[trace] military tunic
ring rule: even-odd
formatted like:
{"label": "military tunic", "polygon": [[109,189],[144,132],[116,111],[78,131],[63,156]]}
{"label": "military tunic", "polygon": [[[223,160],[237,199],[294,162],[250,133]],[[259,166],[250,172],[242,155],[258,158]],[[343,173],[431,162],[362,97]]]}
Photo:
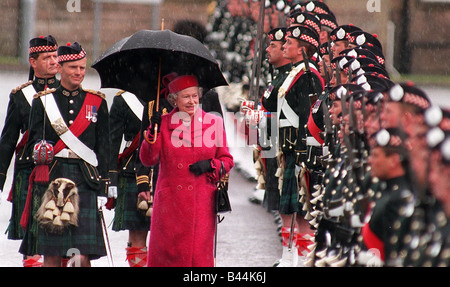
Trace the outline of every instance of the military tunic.
{"label": "military tunic", "polygon": [[[19,251],[25,255],[40,254],[54,256],[67,256],[68,249],[77,248],[84,255],[88,255],[90,259],[95,259],[106,255],[101,223],[97,205],[97,196],[106,196],[106,185],[110,151],[109,128],[109,117],[107,104],[103,94],[79,88],[71,92],[61,86],[52,93],[65,124],[70,128],[79,113],[85,109],[89,109],[94,112],[93,106],[83,105],[88,92],[95,95],[92,97],[101,97],[100,104],[95,113],[89,114],[95,117],[78,137],[81,142],[95,153],[98,163],[96,168],[77,156],[60,157],[56,155],[49,167],[49,180],[51,181],[57,178],[67,178],[76,183],[80,200],[80,211],[78,217],[78,227],[72,226],[64,230],[62,234],[51,234],[40,227],[33,217],[40,205],[43,194],[47,188],[47,184],[40,184],[34,183],[32,191],[32,205],[26,234]],[[44,138],[55,145],[60,139],[47,117],[43,118],[46,113],[41,99],[47,95],[43,93],[34,98],[30,114],[30,143],[35,143]],[[30,154],[33,146],[31,145],[29,149]]]}
{"label": "military tunic", "polygon": [[[268,113],[266,127],[259,129],[260,137],[261,154],[266,155],[265,150],[269,150],[277,147],[276,136],[271,136],[272,126],[271,120],[276,116],[277,108],[278,91],[280,86],[281,86],[287,77],[292,67],[291,63],[275,69],[277,73],[261,99],[261,108]],[[280,198],[280,194],[278,186],[278,179],[275,175],[277,170],[277,157],[268,155],[264,157],[266,170],[265,177],[265,192],[263,200],[263,204],[268,211],[279,210]]]}
{"label": "military tunic", "polygon": [[[290,214],[301,211],[302,206],[297,200],[297,184],[295,170],[297,165],[305,161],[306,153],[306,145],[303,139],[306,139],[306,131],[304,127],[307,123],[310,110],[309,87],[309,80],[306,74],[298,74],[299,78],[292,84],[290,89],[285,93],[285,103],[288,104],[298,117],[298,128],[291,125],[282,125],[281,122],[288,119],[280,106],[277,110],[281,110],[279,115],[280,125],[279,131],[280,147],[285,159],[283,179],[283,185],[281,193],[280,208],[280,213],[285,214]],[[312,80],[316,83],[314,86],[316,94],[320,94],[322,90],[319,77],[315,74],[311,73]],[[295,63],[295,68],[302,63]],[[314,64],[310,60],[310,65]]]}
{"label": "military tunic", "polygon": [[402,261],[392,263],[399,263],[392,266],[433,267],[450,267],[450,222],[444,211],[442,206],[439,200],[430,198],[426,204],[416,205],[410,220],[406,235],[402,239],[404,249],[400,253]]}
{"label": "military tunic", "polygon": [[[139,144],[139,140],[141,124],[141,119],[137,117],[124,98],[123,92],[119,92],[114,99],[110,111],[110,131],[111,149],[110,176],[111,182],[117,175],[117,181],[111,184],[118,187],[118,196],[115,202],[115,210],[114,221],[112,229],[116,231],[125,230],[149,230],[150,224],[150,220],[137,210],[138,191],[136,177],[136,162],[139,161],[138,152],[137,148]],[[131,152],[127,152],[128,156],[119,156],[122,139],[127,143],[122,153],[129,148],[135,150]],[[149,173],[147,168],[146,175]],[[142,103],[142,100],[138,100]]]}
{"label": "military tunic", "polygon": [[[27,148],[29,116],[31,100],[29,103],[22,90],[31,85],[37,93],[47,88],[55,88],[59,86],[59,80],[54,77],[46,79],[36,77],[34,81],[30,81],[16,88],[11,92],[6,115],[5,122],[0,141],[0,190],[3,190],[7,172],[14,153],[16,154],[14,166],[14,178],[13,176],[10,198],[12,202],[12,211],[10,221],[8,228],[8,239],[22,239],[23,235],[23,231],[19,224],[21,215],[25,204],[26,195],[28,190],[28,179],[31,173],[33,166],[33,160],[30,154],[26,152]],[[18,139],[22,133],[22,138],[18,144]]]}
{"label": "military tunic", "polygon": [[407,220],[407,217],[400,215],[399,210],[406,207],[412,195],[411,191],[409,189],[409,184],[405,176],[400,176],[380,182],[380,188],[381,196],[374,201],[375,205],[370,212],[370,220],[363,227],[362,232],[365,245],[369,248],[374,248],[378,249],[380,253],[380,258],[384,261],[393,252],[399,253],[398,252],[401,248],[392,241],[394,237],[398,238],[402,238],[404,234],[400,234],[397,226],[403,224],[402,221]]}

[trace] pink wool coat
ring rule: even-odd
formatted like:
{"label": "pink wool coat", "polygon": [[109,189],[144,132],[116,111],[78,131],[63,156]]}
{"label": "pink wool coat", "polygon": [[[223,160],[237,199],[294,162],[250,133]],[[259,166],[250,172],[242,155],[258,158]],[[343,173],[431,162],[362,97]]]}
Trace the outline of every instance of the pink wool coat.
{"label": "pink wool coat", "polygon": [[[222,161],[227,173],[234,166],[233,159],[226,144],[226,140],[223,121],[220,117],[204,112],[199,108],[194,116],[192,124],[187,126],[180,121],[178,109],[174,109],[171,113],[162,116],[161,125],[156,142],[152,145],[143,140],[140,150],[140,158],[143,164],[148,166],[155,165],[159,162],[159,174],[155,191],[148,252],[148,266],[174,266],[179,267],[214,266],[213,250],[215,226],[215,183],[219,178],[219,172]],[[201,160],[212,159],[211,164],[215,171],[197,176],[189,171],[189,165]]]}

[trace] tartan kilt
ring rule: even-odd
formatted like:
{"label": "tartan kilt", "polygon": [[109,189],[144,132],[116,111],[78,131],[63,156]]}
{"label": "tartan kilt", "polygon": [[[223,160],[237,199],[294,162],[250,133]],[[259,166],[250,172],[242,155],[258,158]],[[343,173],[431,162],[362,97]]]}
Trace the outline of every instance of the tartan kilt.
{"label": "tartan kilt", "polygon": [[[50,182],[57,178],[65,177],[75,182],[78,188],[79,204],[78,227],[72,226],[64,230],[62,234],[53,234],[49,233],[40,227],[34,216],[40,206],[42,197],[49,185],[34,184],[33,191],[32,209],[28,228],[20,249],[20,253],[27,255],[31,255],[38,254],[46,256],[71,256],[74,252],[83,255],[88,255],[91,260],[106,256],[106,251],[102,229],[102,225],[97,203],[97,191],[90,189],[85,181],[77,159],[65,159],[57,158],[54,166],[52,167],[50,175]],[[68,254],[69,248],[73,250]]]}
{"label": "tartan kilt", "polygon": [[278,187],[278,177],[275,176],[278,167],[277,158],[276,157],[272,158],[265,158],[266,166],[265,191],[263,201],[263,205],[267,211],[279,211],[280,203],[280,193]]}
{"label": "tartan kilt", "polygon": [[23,239],[24,235],[24,231],[20,225],[21,216],[25,206],[28,190],[28,184],[30,175],[32,171],[31,167],[26,168],[14,168],[14,174],[12,192],[12,208],[10,220],[7,230],[8,235],[7,238],[11,240],[18,240]]}
{"label": "tartan kilt", "polygon": [[150,229],[150,218],[144,215],[138,211],[137,207],[138,193],[136,181],[136,176],[125,176],[121,174],[118,180],[118,195],[115,201],[116,203],[114,210],[114,219],[113,223],[112,230],[116,231],[127,230],[138,230],[145,231]]}
{"label": "tartan kilt", "polygon": [[298,188],[297,179],[295,171],[296,167],[296,158],[295,153],[284,153],[285,159],[285,167],[283,175],[283,182],[281,195],[280,200],[280,208],[279,212],[282,214],[292,214],[295,212],[304,216],[307,212],[302,211],[303,204],[299,202],[298,192]]}

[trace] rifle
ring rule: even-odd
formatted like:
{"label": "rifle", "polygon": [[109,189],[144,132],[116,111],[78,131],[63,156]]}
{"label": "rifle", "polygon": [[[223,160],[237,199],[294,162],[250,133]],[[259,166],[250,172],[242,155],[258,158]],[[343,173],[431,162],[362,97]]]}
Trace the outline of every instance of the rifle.
{"label": "rifle", "polygon": [[328,105],[325,103],[323,103],[322,108],[324,117],[325,129],[326,134],[325,139],[325,143],[328,145],[330,153],[333,153],[334,149],[333,129],[329,112]]}
{"label": "rifle", "polygon": [[254,97],[255,105],[257,108],[259,100],[259,79],[261,71],[261,64],[263,49],[263,40],[262,38],[263,34],[265,11],[265,1],[261,0],[260,3],[260,7],[256,38],[255,47],[255,57],[252,64],[252,72],[249,85],[249,98]]}
{"label": "rifle", "polygon": [[335,69],[336,77],[336,86],[338,86],[342,84],[341,76],[340,71],[340,67],[338,63],[336,65],[336,71]]}
{"label": "rifle", "polygon": [[311,72],[309,64],[309,60],[306,54],[304,49],[302,49],[303,60],[305,72],[308,78],[308,86],[310,94],[309,93],[310,106],[313,106],[316,101],[318,97],[317,93],[315,92],[314,85],[315,87],[314,82],[312,78]]}
{"label": "rifle", "polygon": [[327,87],[329,87],[330,83],[331,77],[329,73],[327,65],[325,60],[323,60],[323,65],[325,80],[326,84],[324,85]]}

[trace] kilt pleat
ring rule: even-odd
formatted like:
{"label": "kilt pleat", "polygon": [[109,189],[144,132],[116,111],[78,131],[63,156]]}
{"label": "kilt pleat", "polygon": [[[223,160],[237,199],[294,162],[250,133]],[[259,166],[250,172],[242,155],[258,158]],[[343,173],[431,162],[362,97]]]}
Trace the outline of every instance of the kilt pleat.
{"label": "kilt pleat", "polygon": [[12,207],[10,221],[7,230],[7,238],[11,240],[18,240],[23,239],[24,235],[24,231],[20,225],[21,216],[26,203],[26,199],[28,191],[28,182],[32,169],[30,168],[23,168],[21,169],[15,169],[14,173],[12,195]]}
{"label": "kilt pleat", "polygon": [[265,188],[265,192],[263,201],[263,205],[267,211],[275,211],[273,210],[279,211],[280,203],[280,193],[278,187],[278,177],[275,176],[278,167],[277,158],[266,158],[266,169]]}
{"label": "kilt pleat", "polygon": [[280,200],[280,214],[291,214],[295,212],[299,213],[302,212],[302,205],[299,201],[298,196],[298,190],[297,180],[295,172],[296,167],[295,162],[296,162],[296,158],[294,153],[285,153],[285,167],[283,177],[283,182],[281,195]]}
{"label": "kilt pleat", "polygon": [[138,194],[136,181],[135,177],[119,176],[118,191],[118,196],[116,200],[116,205],[114,209],[114,219],[112,228],[114,231],[131,230],[138,230],[142,231],[149,230],[150,226],[150,218],[145,216],[137,210],[137,204]]}

